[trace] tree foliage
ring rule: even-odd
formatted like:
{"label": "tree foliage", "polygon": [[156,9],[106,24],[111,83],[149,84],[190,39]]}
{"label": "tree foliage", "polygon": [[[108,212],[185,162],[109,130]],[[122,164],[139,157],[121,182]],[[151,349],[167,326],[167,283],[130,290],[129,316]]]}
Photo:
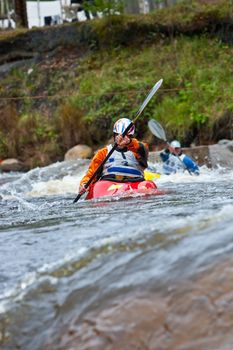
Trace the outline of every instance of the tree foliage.
{"label": "tree foliage", "polygon": [[88,11],[92,12],[93,13],[100,13],[105,16],[113,15],[116,14],[123,13],[124,7],[124,1],[122,0],[85,0],[84,3],[84,8]]}

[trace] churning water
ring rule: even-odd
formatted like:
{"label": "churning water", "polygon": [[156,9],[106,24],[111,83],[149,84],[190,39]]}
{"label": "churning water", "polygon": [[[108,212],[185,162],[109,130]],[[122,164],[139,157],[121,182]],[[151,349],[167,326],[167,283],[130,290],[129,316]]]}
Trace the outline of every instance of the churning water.
{"label": "churning water", "polygon": [[[0,349],[15,349],[32,350],[69,348],[68,343],[64,336],[72,324],[81,322],[90,311],[100,310],[113,303],[115,299],[140,290],[159,291],[166,294],[170,286],[203,273],[216,263],[222,261],[233,252],[233,170],[220,168],[212,170],[202,167],[200,177],[181,174],[160,177],[156,182],[159,189],[165,189],[167,194],[158,196],[137,196],[124,200],[119,198],[90,201],[81,200],[73,205],[79,182],[87,167],[88,161],[59,162],[48,167],[34,169],[27,173],[0,174],[0,345]],[[77,346],[71,349],[82,349]],[[69,342],[72,336],[70,331]]]}

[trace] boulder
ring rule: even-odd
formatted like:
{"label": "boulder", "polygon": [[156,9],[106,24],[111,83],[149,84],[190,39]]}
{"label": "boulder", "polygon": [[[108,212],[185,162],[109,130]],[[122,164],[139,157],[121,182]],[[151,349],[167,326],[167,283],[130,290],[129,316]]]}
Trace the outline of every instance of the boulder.
{"label": "boulder", "polygon": [[82,144],[78,145],[77,145],[67,151],[65,155],[65,160],[69,160],[82,159],[91,158],[93,154],[93,152],[92,148],[86,145],[80,145]]}
{"label": "boulder", "polygon": [[24,171],[25,169],[25,167],[23,163],[16,159],[9,159],[11,158],[3,160],[0,164],[0,171],[7,172],[11,172]]}
{"label": "boulder", "polygon": [[223,140],[219,140],[218,143],[220,145],[226,145],[230,143],[232,143],[232,141],[227,139],[221,139]]}
{"label": "boulder", "polygon": [[215,167],[220,166],[225,168],[229,168],[233,169],[233,161],[232,150],[229,143],[225,144],[220,144],[210,145],[209,148],[210,159],[211,161],[212,167]]}
{"label": "boulder", "polygon": [[228,147],[226,148],[232,152],[233,152],[233,140],[232,142],[228,143],[226,147]]}

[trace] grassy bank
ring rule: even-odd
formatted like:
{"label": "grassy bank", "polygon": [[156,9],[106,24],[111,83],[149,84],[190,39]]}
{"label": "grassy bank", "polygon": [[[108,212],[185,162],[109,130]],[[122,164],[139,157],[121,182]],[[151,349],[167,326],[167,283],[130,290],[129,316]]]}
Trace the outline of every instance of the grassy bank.
{"label": "grassy bank", "polygon": [[40,58],[13,68],[1,78],[0,91],[0,158],[17,157],[28,162],[29,166],[43,165],[62,158],[67,149],[78,143],[85,143],[96,148],[107,141],[111,135],[111,127],[115,119],[124,116],[133,118],[148,92],[158,79],[164,78],[163,85],[155,97],[150,103],[137,124],[137,137],[152,140],[147,128],[147,120],[154,117],[161,122],[170,138],[178,137],[187,147],[190,143],[203,144],[215,142],[224,137],[232,138],[233,101],[232,97],[233,85],[232,77],[233,57],[233,47],[212,33],[214,27],[232,17],[228,1],[218,6],[192,7],[182,6],[160,11],[152,15],[136,17],[118,17],[91,22],[92,32],[88,50],[83,50],[75,45],[60,47],[52,55],[44,54]]}

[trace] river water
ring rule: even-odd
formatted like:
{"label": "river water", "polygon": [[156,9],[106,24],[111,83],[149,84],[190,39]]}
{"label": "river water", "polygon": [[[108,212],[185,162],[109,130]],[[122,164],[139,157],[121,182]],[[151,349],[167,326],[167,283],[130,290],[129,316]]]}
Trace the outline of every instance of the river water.
{"label": "river water", "polygon": [[[18,173],[0,174],[0,349],[42,350],[46,349],[111,349],[101,345],[95,338],[100,332],[92,333],[89,340],[82,339],[83,334],[89,334],[90,330],[83,330],[83,325],[92,314],[95,320],[104,313],[105,322],[114,319],[114,306],[126,298],[133,299],[136,294],[158,295],[165,297],[173,287],[197,278],[227,260],[233,252],[233,170],[220,168],[215,169],[201,168],[201,175],[197,177],[188,174],[162,175],[156,182],[159,189],[164,189],[166,194],[158,196],[137,196],[127,199],[85,201],[81,199],[78,203],[73,204],[79,182],[87,167],[87,160],[56,163],[44,168],[37,168],[23,174]],[[123,322],[119,321],[117,325],[110,327],[111,332],[122,332]],[[144,349],[157,349],[155,340],[152,346]],[[132,348],[122,345],[121,349]],[[142,312],[135,317],[142,318]]]}

